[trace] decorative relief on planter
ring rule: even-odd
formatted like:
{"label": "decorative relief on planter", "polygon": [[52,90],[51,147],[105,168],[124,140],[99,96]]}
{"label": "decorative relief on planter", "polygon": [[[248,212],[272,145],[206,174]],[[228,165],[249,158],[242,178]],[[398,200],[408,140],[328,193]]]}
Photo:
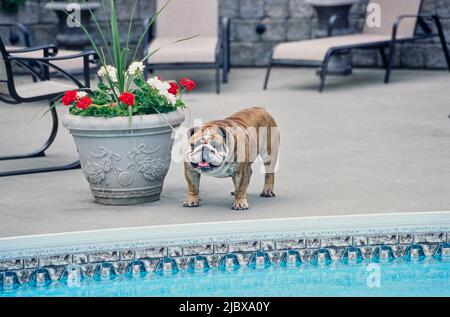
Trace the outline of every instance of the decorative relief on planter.
{"label": "decorative relief on planter", "polygon": [[[113,152],[102,146],[99,146],[96,154],[95,153],[88,151],[89,155],[97,159],[98,160],[81,160],[82,169],[88,181],[92,185],[100,185],[106,178],[107,174],[111,172],[117,175],[118,183],[123,186],[129,186],[133,181],[132,175],[127,171],[124,171],[116,165],[123,159],[119,154]],[[147,181],[155,181],[163,179],[169,169],[171,157],[169,155],[163,158],[152,158],[151,155],[159,151],[161,144],[149,151],[146,151],[145,144],[140,144],[139,146],[128,153],[129,163],[126,170],[132,168],[141,174]]]}
{"label": "decorative relief on planter", "polygon": [[160,149],[160,145],[150,151],[146,151],[144,143],[138,146],[138,148],[131,151],[128,155],[130,162],[127,168],[133,167],[137,171],[141,173],[146,180],[153,181],[163,179],[169,169],[171,156],[170,155],[163,158],[152,158],[150,155],[156,153]]}
{"label": "decorative relief on planter", "polygon": [[112,171],[116,174],[118,174],[123,171],[117,166],[117,162],[121,160],[121,156],[109,150],[102,146],[98,146],[98,154],[93,153],[89,151],[88,152],[91,156],[98,159],[93,161],[85,160],[81,160],[82,169],[89,183],[93,185],[98,185],[102,183],[106,178],[106,174]]}

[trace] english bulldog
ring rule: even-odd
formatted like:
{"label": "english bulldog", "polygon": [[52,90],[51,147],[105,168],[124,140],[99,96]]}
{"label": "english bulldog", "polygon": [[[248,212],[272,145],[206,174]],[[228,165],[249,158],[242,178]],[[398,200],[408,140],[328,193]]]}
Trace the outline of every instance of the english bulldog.
{"label": "english bulldog", "polygon": [[188,194],[182,206],[187,207],[196,207],[200,206],[199,186],[201,175],[212,176],[222,178],[231,177],[233,181],[235,190],[230,194],[234,195],[233,210],[245,210],[249,208],[249,204],[247,200],[247,190],[252,172],[251,165],[259,155],[264,163],[265,181],[260,197],[275,197],[274,188],[275,168],[278,160],[280,135],[276,121],[264,108],[254,107],[237,112],[222,120],[211,121],[198,128],[195,127],[189,130],[185,152],[184,173],[188,186]]}

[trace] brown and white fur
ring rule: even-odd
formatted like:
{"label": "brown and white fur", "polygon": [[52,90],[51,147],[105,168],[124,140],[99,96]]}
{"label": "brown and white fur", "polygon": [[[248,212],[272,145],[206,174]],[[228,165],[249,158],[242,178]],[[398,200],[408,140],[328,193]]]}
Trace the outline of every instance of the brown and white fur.
{"label": "brown and white fur", "polygon": [[201,174],[221,178],[231,177],[235,186],[232,210],[244,210],[249,208],[247,197],[247,190],[252,172],[251,165],[259,155],[264,163],[265,173],[265,183],[260,197],[275,197],[274,190],[275,167],[277,162],[279,149],[279,132],[277,124],[272,116],[264,108],[254,107],[237,112],[222,120],[211,121],[196,129],[191,129],[188,133],[188,141],[184,166],[184,172],[188,187],[188,194],[182,206],[187,207],[198,207],[200,203],[199,188]]}

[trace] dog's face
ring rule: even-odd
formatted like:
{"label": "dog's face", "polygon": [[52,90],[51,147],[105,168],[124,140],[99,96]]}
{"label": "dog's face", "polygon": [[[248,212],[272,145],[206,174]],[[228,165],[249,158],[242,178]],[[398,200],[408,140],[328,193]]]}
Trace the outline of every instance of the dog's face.
{"label": "dog's face", "polygon": [[226,160],[227,155],[226,136],[226,132],[224,129],[217,126],[209,126],[190,130],[188,131],[188,144],[186,152],[186,158],[191,167],[199,172],[204,174],[212,172],[222,167]]}

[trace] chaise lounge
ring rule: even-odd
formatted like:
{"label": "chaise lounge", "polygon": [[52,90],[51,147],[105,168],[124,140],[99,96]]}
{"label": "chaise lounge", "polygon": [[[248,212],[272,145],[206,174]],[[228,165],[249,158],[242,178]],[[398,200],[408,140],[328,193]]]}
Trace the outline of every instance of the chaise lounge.
{"label": "chaise lounge", "polygon": [[[331,37],[334,23],[341,17],[332,15],[329,22],[329,37],[301,41],[281,43],[273,48],[267,68],[263,89],[267,89],[268,82],[272,66],[279,66],[320,67],[320,81],[319,92],[323,92],[328,64],[333,55],[345,54],[354,49],[379,49],[385,70],[384,82],[388,84],[393,63],[396,44],[432,38],[439,37],[448,68],[450,72],[450,58],[439,16],[435,14],[419,14],[424,0],[370,0],[368,5],[372,4],[379,8],[380,18],[380,25],[370,27],[368,23],[369,14],[364,15],[365,21],[362,33]],[[430,21],[434,23],[437,33],[433,32]],[[421,29],[421,33],[417,33],[417,27]],[[388,48],[388,54],[384,51]]]}

